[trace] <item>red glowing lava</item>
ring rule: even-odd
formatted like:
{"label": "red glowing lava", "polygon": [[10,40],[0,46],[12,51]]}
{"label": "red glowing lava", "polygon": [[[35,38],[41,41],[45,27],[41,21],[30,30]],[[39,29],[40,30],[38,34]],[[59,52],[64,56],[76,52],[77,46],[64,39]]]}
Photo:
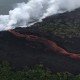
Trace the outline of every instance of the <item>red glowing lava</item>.
{"label": "red glowing lava", "polygon": [[56,52],[56,53],[68,56],[71,58],[76,59],[80,59],[80,54],[72,53],[68,51],[67,51],[61,47],[56,44],[56,43],[52,41],[47,39],[47,38],[35,36],[35,35],[22,34],[18,32],[16,32],[12,30],[8,30],[9,32],[18,37],[21,37],[26,39],[27,40],[33,41],[37,41],[43,44],[49,48],[50,49]]}

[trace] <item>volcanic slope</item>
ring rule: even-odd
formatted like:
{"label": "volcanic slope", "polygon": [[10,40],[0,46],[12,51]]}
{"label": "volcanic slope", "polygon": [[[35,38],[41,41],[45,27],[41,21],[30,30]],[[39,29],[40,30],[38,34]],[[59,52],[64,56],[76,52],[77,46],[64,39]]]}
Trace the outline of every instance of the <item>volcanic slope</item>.
{"label": "volcanic slope", "polygon": [[[49,49],[43,44],[36,41],[36,42],[31,41],[27,40],[24,38],[18,37],[14,35],[7,31],[4,31],[0,32],[0,61],[7,61],[11,64],[13,68],[17,69],[18,68],[22,68],[26,66],[32,66],[38,64],[42,64],[46,67],[50,68],[53,72],[66,72],[76,73],[80,73],[80,60],[73,59],[68,57],[69,56],[61,55],[60,55],[53,51]],[[16,31],[23,34],[29,34],[35,35],[40,37],[44,37],[52,41],[53,41],[66,50],[70,51],[71,52],[77,52],[77,54],[79,53],[80,49],[80,42],[79,32],[80,28],[79,27],[80,23],[79,16],[80,18],[79,12],[80,14],[80,9],[78,9],[72,12],[61,14],[49,17],[45,19],[44,20],[42,23],[37,23],[31,27],[23,28],[17,28],[13,31]]]}

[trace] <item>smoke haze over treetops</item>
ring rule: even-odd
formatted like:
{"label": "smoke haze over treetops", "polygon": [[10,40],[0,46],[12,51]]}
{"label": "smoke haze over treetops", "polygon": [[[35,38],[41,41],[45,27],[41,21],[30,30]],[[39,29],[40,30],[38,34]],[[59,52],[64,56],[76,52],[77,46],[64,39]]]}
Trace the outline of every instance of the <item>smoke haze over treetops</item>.
{"label": "smoke haze over treetops", "polygon": [[17,5],[14,9],[9,11],[9,15],[0,15],[0,31],[4,30],[13,29],[17,27],[26,27],[32,25],[37,22],[40,21],[45,18],[52,15],[60,13],[63,13],[67,11],[71,11],[80,7],[80,0],[28,0],[28,1],[26,4],[25,2],[19,3]]}

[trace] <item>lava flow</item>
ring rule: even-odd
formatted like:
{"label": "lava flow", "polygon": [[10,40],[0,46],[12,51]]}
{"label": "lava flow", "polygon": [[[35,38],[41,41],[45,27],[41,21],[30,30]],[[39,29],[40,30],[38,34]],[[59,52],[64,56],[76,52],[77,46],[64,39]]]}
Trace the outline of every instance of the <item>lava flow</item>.
{"label": "lava flow", "polygon": [[53,51],[59,54],[65,55],[71,58],[76,59],[80,59],[80,54],[72,53],[68,51],[67,51],[61,47],[56,44],[56,43],[52,41],[47,39],[47,38],[35,36],[35,35],[22,34],[13,30],[8,30],[9,32],[18,37],[21,37],[27,39],[25,40],[34,41],[36,42],[37,41],[43,44]]}

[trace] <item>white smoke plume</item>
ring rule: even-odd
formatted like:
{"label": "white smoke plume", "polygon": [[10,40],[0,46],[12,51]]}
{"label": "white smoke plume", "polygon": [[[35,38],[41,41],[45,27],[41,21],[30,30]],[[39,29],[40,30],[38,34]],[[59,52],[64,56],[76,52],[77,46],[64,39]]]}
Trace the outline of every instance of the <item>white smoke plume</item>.
{"label": "white smoke plume", "polygon": [[15,9],[9,11],[9,15],[0,15],[0,31],[4,30],[13,29],[17,27],[26,27],[32,25],[37,22],[40,21],[45,18],[52,15],[60,13],[63,13],[67,11],[71,11],[75,9],[80,7],[80,0],[28,0],[28,1],[27,3],[23,2],[24,3],[18,3],[16,7],[17,8],[13,8]]}

